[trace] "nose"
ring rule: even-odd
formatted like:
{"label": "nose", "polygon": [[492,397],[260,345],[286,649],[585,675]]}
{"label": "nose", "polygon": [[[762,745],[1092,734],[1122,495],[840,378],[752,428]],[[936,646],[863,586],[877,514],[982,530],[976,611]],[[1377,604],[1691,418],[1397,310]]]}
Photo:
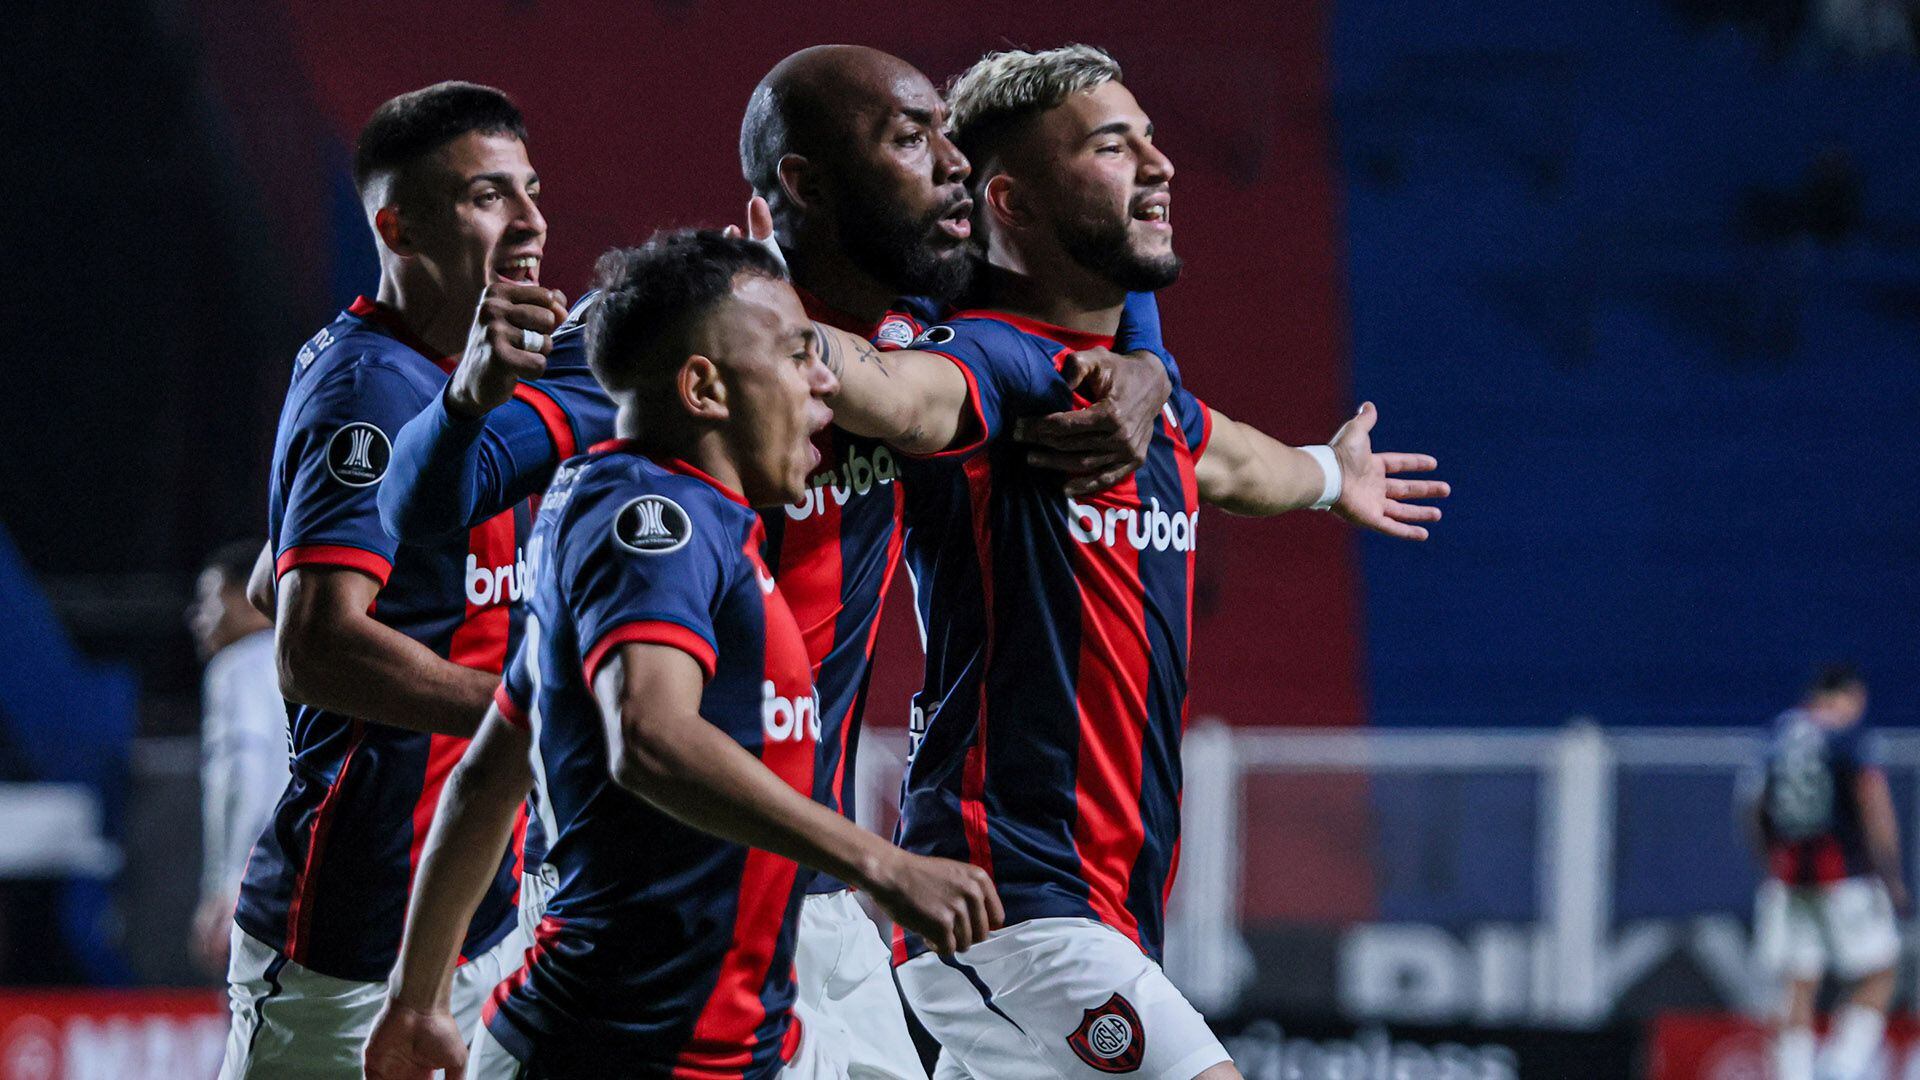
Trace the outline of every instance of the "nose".
{"label": "nose", "polygon": [[971,174],[971,165],[967,158],[942,130],[935,133],[936,184],[963,183]]}
{"label": "nose", "polygon": [[536,201],[523,190],[518,197],[518,212],[512,225],[516,230],[544,239],[547,231],[547,225]]}
{"label": "nose", "polygon": [[1166,184],[1171,180],[1175,172],[1174,166],[1169,157],[1152,143],[1142,140],[1139,158],[1139,174],[1141,182],[1147,184]]}
{"label": "nose", "polygon": [[809,395],[814,398],[823,400],[838,393],[840,389],[839,380],[824,363],[816,351],[807,369]]}

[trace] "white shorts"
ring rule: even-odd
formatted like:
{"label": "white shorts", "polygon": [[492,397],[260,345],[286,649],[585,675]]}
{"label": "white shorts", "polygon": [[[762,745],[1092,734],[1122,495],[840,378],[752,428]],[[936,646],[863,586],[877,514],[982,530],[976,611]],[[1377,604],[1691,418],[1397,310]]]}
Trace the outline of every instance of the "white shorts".
{"label": "white shorts", "polygon": [[[360,1080],[362,1047],[386,998],[387,984],[340,979],[320,974],[293,962],[235,927],[230,940],[229,989],[232,1018],[220,1080]],[[457,968],[452,989],[452,1012],[470,1041],[483,1003],[501,980],[519,965],[526,943],[516,928],[490,951]]]}
{"label": "white shorts", "polygon": [[[871,1060],[864,1041],[837,1018],[819,1014],[802,1003],[796,1003],[792,1013],[802,1026],[800,1044],[778,1074],[781,1080],[916,1080],[925,1076],[916,1056],[911,1074],[894,1071],[887,1063]],[[483,1026],[475,1036],[466,1071],[467,1080],[528,1080],[532,1075]],[[575,1080],[570,1077],[556,1077],[552,1080]]]}
{"label": "white shorts", "polygon": [[1045,918],[1015,924],[990,934],[987,940],[948,959],[928,952],[895,969],[910,1007],[944,1048],[936,1078],[967,1076],[995,1080],[1094,1080],[1120,1074],[1149,1080],[1190,1080],[1211,1066],[1231,1060],[1223,1046],[1159,967],[1122,934],[1097,922],[1080,918]]}
{"label": "white shorts", "polygon": [[1825,885],[1791,886],[1774,879],[1762,883],[1756,895],[1755,944],[1758,961],[1765,970],[1777,976],[1804,981],[1818,980],[1830,966],[1840,979],[1857,979],[1892,967],[1898,959],[1901,943],[1889,895],[1879,879],[1855,876]]}
{"label": "white shorts", "polygon": [[836,1021],[858,1034],[861,1044],[855,1056],[859,1064],[887,1069],[888,1075],[923,1080],[926,1074],[908,1028],[901,998],[894,984],[890,952],[878,928],[849,889],[832,893],[807,895],[803,901],[797,937],[795,972],[799,1002],[814,1013]]}

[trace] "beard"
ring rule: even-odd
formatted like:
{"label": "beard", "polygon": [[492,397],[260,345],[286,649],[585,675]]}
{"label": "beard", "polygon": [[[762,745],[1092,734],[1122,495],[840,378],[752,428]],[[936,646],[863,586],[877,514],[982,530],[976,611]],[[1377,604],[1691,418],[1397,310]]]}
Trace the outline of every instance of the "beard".
{"label": "beard", "polygon": [[949,201],[921,216],[906,215],[886,195],[847,189],[835,209],[840,241],[850,260],[863,272],[893,287],[901,296],[922,296],[943,300],[961,295],[970,284],[973,273],[973,261],[968,243],[951,239],[939,230],[939,224],[960,200]]}
{"label": "beard", "polygon": [[1113,214],[1103,207],[1063,218],[1056,227],[1056,234],[1064,250],[1075,262],[1129,292],[1153,292],[1173,284],[1181,272],[1183,261],[1170,250],[1158,255],[1145,255],[1133,250],[1130,231],[1131,213]]}

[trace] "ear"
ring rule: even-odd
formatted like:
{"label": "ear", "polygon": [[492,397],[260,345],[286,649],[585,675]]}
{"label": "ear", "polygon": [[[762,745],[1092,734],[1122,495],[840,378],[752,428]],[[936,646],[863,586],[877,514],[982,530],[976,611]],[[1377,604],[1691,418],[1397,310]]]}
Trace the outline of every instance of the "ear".
{"label": "ear", "polygon": [[725,386],[718,366],[712,359],[700,354],[692,354],[682,365],[675,377],[675,391],[681,407],[687,415],[697,421],[717,423],[726,421],[730,415]]}
{"label": "ear", "polygon": [[820,198],[815,174],[810,162],[802,155],[790,153],[782,156],[776,170],[779,183],[786,199],[797,209],[804,211],[816,205]]}
{"label": "ear", "polygon": [[403,257],[412,255],[414,251],[401,217],[399,209],[391,204],[382,207],[375,212],[373,219],[374,229],[382,244],[395,254]]}
{"label": "ear", "polygon": [[1029,224],[1029,216],[1023,195],[1018,189],[1016,182],[1005,172],[997,172],[980,187],[980,196],[991,218],[995,223],[1012,228],[1020,228]]}

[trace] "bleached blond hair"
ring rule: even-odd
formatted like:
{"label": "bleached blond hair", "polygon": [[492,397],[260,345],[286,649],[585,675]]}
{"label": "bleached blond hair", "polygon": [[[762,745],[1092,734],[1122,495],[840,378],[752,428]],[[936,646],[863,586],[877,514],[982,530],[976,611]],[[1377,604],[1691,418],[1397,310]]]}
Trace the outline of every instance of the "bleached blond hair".
{"label": "bleached blond hair", "polygon": [[1006,137],[1018,131],[1027,121],[1057,106],[1071,95],[1121,80],[1121,66],[1103,50],[1089,45],[1073,44],[1041,52],[1012,50],[987,54],[951,82],[947,94],[949,136],[978,169],[984,169],[1004,145]]}

